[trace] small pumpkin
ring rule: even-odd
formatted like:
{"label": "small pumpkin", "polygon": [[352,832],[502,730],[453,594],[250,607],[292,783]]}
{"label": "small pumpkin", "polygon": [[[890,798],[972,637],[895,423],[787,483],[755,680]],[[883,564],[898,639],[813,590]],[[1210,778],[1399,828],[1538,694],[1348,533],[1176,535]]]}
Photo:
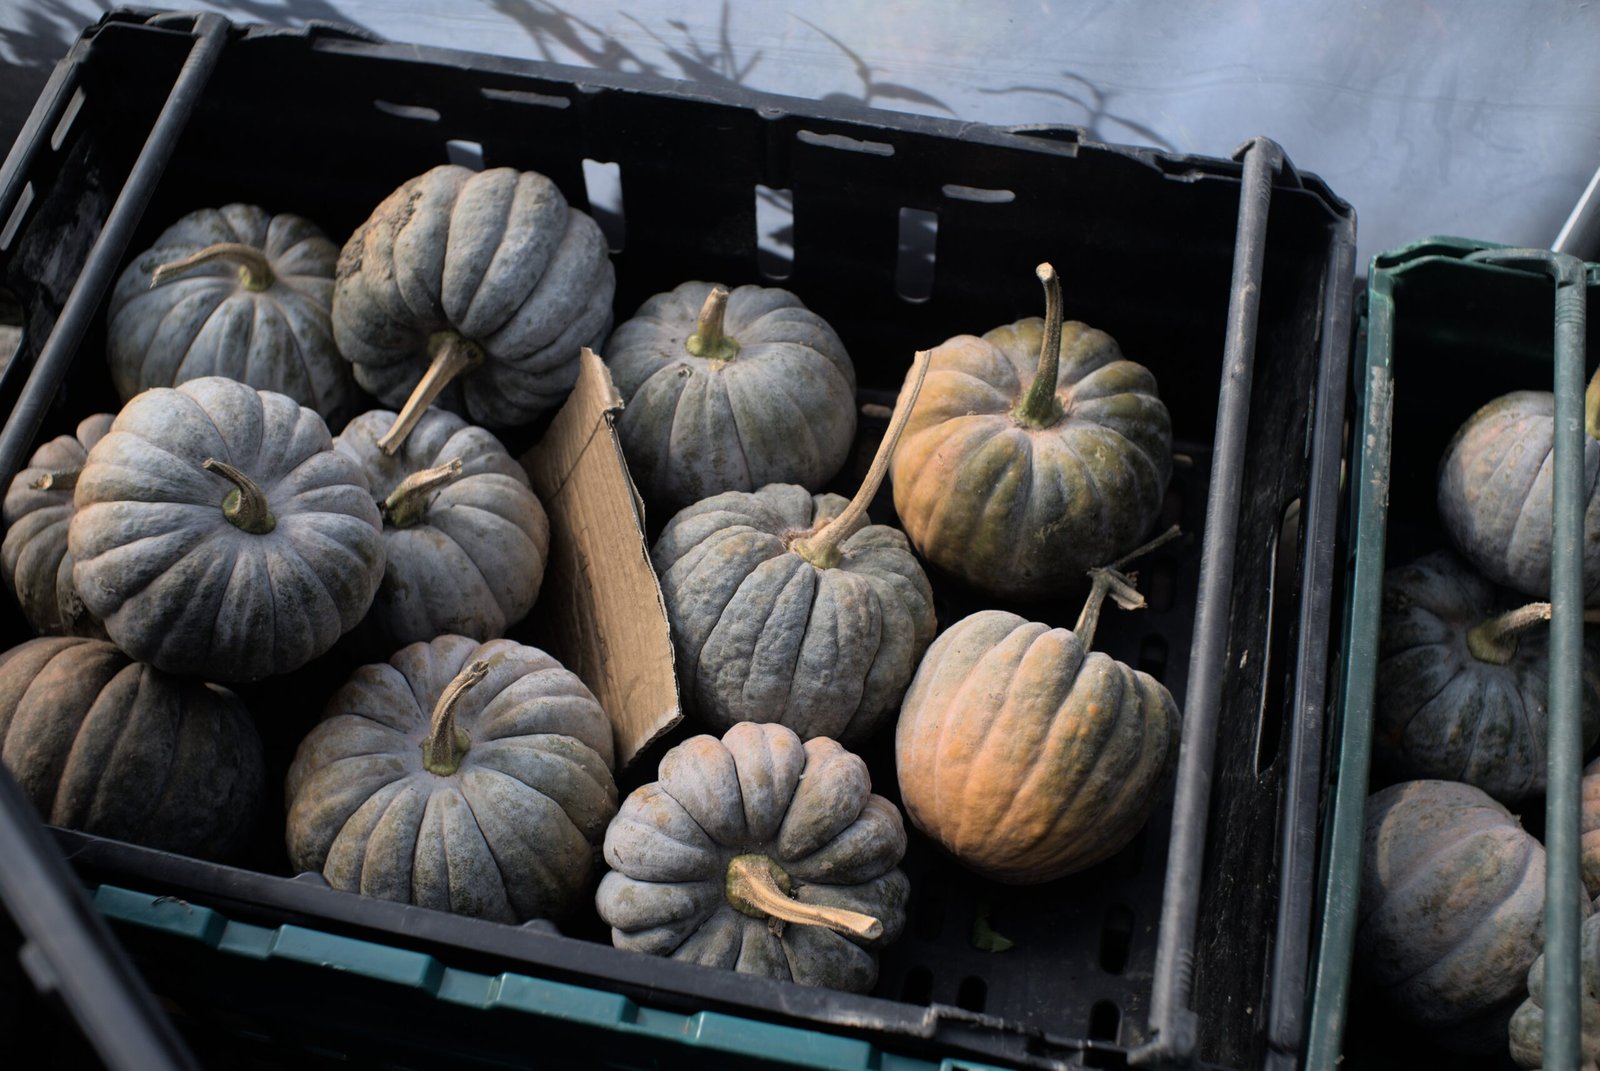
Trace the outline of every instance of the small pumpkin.
{"label": "small pumpkin", "polygon": [[[1600,914],[1591,914],[1584,922],[1581,931],[1580,969],[1582,984],[1580,999],[1581,1033],[1579,1051],[1582,1071],[1600,1071]],[[1541,1068],[1543,1063],[1545,957],[1542,951],[1529,969],[1527,979],[1528,997],[1513,1014],[1509,1028],[1509,1047],[1512,1058],[1523,1068]]]}
{"label": "small pumpkin", "polygon": [[72,581],[72,558],[67,549],[67,528],[74,510],[74,490],[89,449],[103,437],[115,417],[111,414],[96,414],[81,421],[72,435],[60,435],[41,446],[12,481],[4,500],[3,514],[6,531],[0,554],[6,583],[31,626],[40,633],[105,637],[104,627],[84,606]]}
{"label": "small pumpkin", "polygon": [[936,627],[931,587],[901,531],[867,523],[866,508],[886,472],[888,454],[908,415],[927,357],[920,355],[869,474],[853,499],[812,494],[799,485],[773,484],[754,492],[725,492],[681,510],[667,524],[652,551],[673,638],[685,704],[703,723],[722,731],[741,721],[777,722],[806,738],[825,736],[849,743],[865,738],[891,718]]}
{"label": "small pumpkin", "polygon": [[388,455],[376,444],[395,423],[394,412],[373,410],[354,418],[333,444],[365,474],[382,514],[386,564],[383,579],[361,630],[370,646],[389,653],[403,645],[450,633],[486,640],[498,637],[527,614],[537,600],[549,552],[549,522],[524,470],[490,431],[469,425],[457,415],[436,408],[428,410],[395,456]]}
{"label": "small pumpkin", "polygon": [[539,649],[500,639],[481,644],[467,637],[445,636],[402,648],[385,663],[362,666],[328,702],[323,721],[301,742],[287,775],[287,844],[291,863],[302,871],[319,872],[334,888],[369,896],[500,921],[563,917],[582,901],[598,869],[597,848],[617,808],[611,723],[578,677]]}
{"label": "small pumpkin", "polygon": [[870,990],[877,978],[877,953],[903,931],[910,883],[898,867],[908,842],[898,809],[872,791],[865,762],[827,737],[804,741],[782,725],[741,723],[717,738],[707,735],[687,739],[663,756],[658,779],[629,794],[606,833],[603,858],[612,869],[601,881],[595,903],[616,947],[744,973],[857,992]]}
{"label": "small pumpkin", "polygon": [[1420,780],[1396,784],[1372,794],[1367,802],[1355,963],[1383,1001],[1445,1050],[1464,1053],[1506,1049],[1509,1016],[1524,996],[1527,971],[1542,949],[1545,893],[1545,851],[1504,806],[1478,788],[1450,781]]}
{"label": "small pumpkin", "polygon": [[[1554,394],[1548,391],[1515,391],[1490,401],[1467,419],[1455,433],[1443,453],[1438,471],[1437,506],[1440,519],[1453,545],[1472,566],[1490,580],[1534,598],[1550,598],[1553,515],[1552,461],[1554,436]],[[1583,588],[1586,604],[1600,600],[1600,374],[1589,382],[1585,400],[1583,558]]]}
{"label": "small pumpkin", "polygon": [[165,670],[220,681],[247,681],[293,670],[326,651],[366,614],[384,572],[384,554],[379,513],[361,469],[335,450],[323,419],[283,394],[261,391],[219,376],[144,392],[122,408],[107,435],[90,450],[77,483],[68,536],[75,585],[86,607],[103,621],[109,637],[132,656]]}
{"label": "small pumpkin", "polygon": [[552,181],[539,173],[501,167],[478,172],[456,165],[442,165],[408,181],[388,196],[346,242],[338,258],[332,308],[333,333],[359,384],[401,414],[381,446],[392,454],[421,414],[434,400],[478,425],[502,428],[523,424],[556,407],[575,383],[581,347],[598,349],[611,324],[614,271],[604,237],[591,217],[570,206]]}
{"label": "small pumpkin", "polygon": [[[1505,803],[1516,803],[1545,791],[1549,676],[1548,603],[1536,603],[1503,612],[1496,608],[1495,590],[1451,552],[1440,551],[1386,573],[1375,693],[1375,755],[1400,777],[1454,780],[1473,784]],[[1581,670],[1584,748],[1600,737],[1600,646],[1588,639]]]}
{"label": "small pumpkin", "polygon": [[651,298],[608,339],[606,360],[626,406],[616,427],[632,474],[646,498],[672,512],[722,491],[752,491],[771,483],[797,484],[815,493],[842,468],[851,447],[856,421],[854,366],[836,332],[788,290],[747,285],[728,290],[714,283],[693,281]]}
{"label": "small pumpkin", "polygon": [[107,317],[107,348],[112,381],[124,402],[150,387],[172,387],[191,379],[219,375],[290,396],[337,426],[356,409],[358,393],[349,366],[336,349],[330,318],[338,247],[312,221],[290,213],[272,214],[259,206],[238,203],[191,212],[170,226],[122,271],[111,295]]}
{"label": "small pumpkin", "polygon": [[1125,358],[1110,335],[1079,322],[1062,323],[1060,283],[1050,264],[1038,267],[1047,295],[1045,319],[1028,318],[978,336],[957,335],[933,350],[927,385],[893,460],[894,505],[913,544],[924,558],[982,592],[1009,598],[1043,599],[1078,585],[1088,570],[1124,555],[1153,527],[1162,505],[1172,468],[1170,418],[1149,369]]}
{"label": "small pumpkin", "polygon": [[1113,856],[1143,828],[1177,759],[1181,716],[1169,691],[1152,677],[1091,648],[1102,600],[1113,591],[1126,608],[1144,605],[1128,578],[1109,566],[1098,570],[1085,610],[1074,629],[1051,628],[1003,610],[980,610],[949,627],[927,650],[902,706],[895,737],[896,772],[908,818],[965,866],[986,878],[1011,884],[1038,884],[1080,871]]}
{"label": "small pumpkin", "polygon": [[265,767],[260,740],[248,711],[236,696],[220,687],[170,675],[132,659],[105,640],[74,637],[37,638],[0,654],[0,759],[43,819],[50,824],[205,859],[228,860],[241,854],[265,805]]}

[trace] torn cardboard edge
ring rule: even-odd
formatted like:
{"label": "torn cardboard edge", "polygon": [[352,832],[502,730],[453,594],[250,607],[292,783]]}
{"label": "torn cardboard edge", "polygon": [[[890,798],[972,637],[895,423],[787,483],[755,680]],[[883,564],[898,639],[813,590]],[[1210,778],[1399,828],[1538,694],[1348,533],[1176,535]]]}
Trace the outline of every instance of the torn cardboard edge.
{"label": "torn cardboard edge", "polygon": [[540,443],[520,459],[550,518],[550,552],[540,597],[529,624],[539,643],[581,678],[611,718],[619,770],[628,766],[653,743],[682,720],[668,617],[644,532],[642,501],[627,470],[614,422],[624,403],[600,357],[585,347],[576,384]]}

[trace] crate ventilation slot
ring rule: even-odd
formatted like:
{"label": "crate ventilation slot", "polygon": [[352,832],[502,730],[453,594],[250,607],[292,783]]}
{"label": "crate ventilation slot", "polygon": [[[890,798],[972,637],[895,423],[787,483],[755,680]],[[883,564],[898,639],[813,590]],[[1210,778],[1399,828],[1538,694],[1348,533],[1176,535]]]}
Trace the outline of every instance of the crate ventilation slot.
{"label": "crate ventilation slot", "polygon": [[1146,673],[1156,680],[1164,683],[1168,660],[1169,647],[1166,639],[1158,634],[1149,634],[1141,641],[1137,668]]}
{"label": "crate ventilation slot", "polygon": [[792,274],[794,234],[793,190],[773,188],[760,184],[754,186],[757,269],[766,280],[778,282],[785,280]]}
{"label": "crate ventilation slot", "polygon": [[961,1008],[974,1012],[980,1012],[984,1010],[987,998],[987,984],[983,979],[977,976],[968,976],[961,981],[957,993],[957,1003]]}
{"label": "crate ventilation slot", "polygon": [[958,184],[944,184],[941,189],[944,196],[950,199],[985,204],[1007,204],[1013,202],[1016,196],[1013,190],[974,187]]}
{"label": "crate ventilation slot", "polygon": [[422,121],[437,122],[441,119],[441,113],[436,109],[422,105],[405,104],[379,99],[374,99],[373,104],[376,109],[387,114],[402,118]]}
{"label": "crate ventilation slot", "polygon": [[33,183],[28,181],[24,186],[13,210],[0,231],[0,251],[10,247],[26,216],[33,202],[35,194]]}
{"label": "crate ventilation slot", "polygon": [[602,229],[612,253],[620,253],[624,247],[626,230],[620,165],[614,162],[605,162],[586,158],[581,163],[590,213]]}
{"label": "crate ventilation slot", "polygon": [[894,147],[887,143],[856,139],[844,135],[820,133],[806,129],[801,129],[796,133],[797,140],[805,144],[884,157],[892,157],[895,152]]}
{"label": "crate ventilation slot", "polygon": [[67,136],[86,100],[86,93],[80,86],[73,94],[51,134],[50,146],[53,151],[59,151],[65,143]]}
{"label": "crate ventilation slot", "polygon": [[465,167],[475,171],[482,171],[485,165],[482,144],[476,141],[460,139],[450,139],[445,142],[446,156],[448,163]]}
{"label": "crate ventilation slot", "polygon": [[489,100],[559,109],[565,109],[571,107],[571,100],[567,97],[521,90],[502,89],[491,87],[482,87],[480,91],[482,96]]}
{"label": "crate ventilation slot", "polygon": [[935,212],[903,206],[899,214],[899,237],[895,281],[896,289],[900,297],[909,302],[918,303],[926,301],[932,294],[934,279],[938,218]]}

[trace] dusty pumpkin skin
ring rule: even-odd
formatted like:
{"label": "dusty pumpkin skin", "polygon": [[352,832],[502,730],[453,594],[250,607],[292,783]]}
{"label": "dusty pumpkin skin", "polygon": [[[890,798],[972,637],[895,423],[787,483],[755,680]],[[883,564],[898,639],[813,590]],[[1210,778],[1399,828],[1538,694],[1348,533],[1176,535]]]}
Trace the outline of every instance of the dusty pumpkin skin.
{"label": "dusty pumpkin skin", "polygon": [[61,435],[42,445],[13,479],[5,497],[3,511],[6,530],[0,553],[6,583],[31,626],[40,634],[106,637],[104,627],[84,606],[72,581],[73,560],[67,549],[67,528],[74,511],[74,489],[90,448],[102,438],[113,422],[113,414],[97,414],[80,421],[73,435]]}
{"label": "dusty pumpkin skin", "polygon": [[150,387],[169,387],[193,379],[215,374],[288,395],[338,427],[357,408],[358,392],[348,364],[336,350],[330,318],[338,247],[311,221],[289,213],[273,215],[257,205],[231,204],[190,213],[166,229],[151,248],[135,258],[119,276],[108,308],[107,347],[112,380],[124,402]]}
{"label": "dusty pumpkin skin", "polygon": [[856,426],[855,375],[851,360],[835,331],[788,290],[747,285],[729,291],[713,283],[694,281],[648,299],[607,341],[606,361],[626,406],[617,427],[631,471],[645,498],[671,512],[722,491],[753,491],[770,483],[796,483],[815,493],[840,470],[848,455]]}
{"label": "dusty pumpkin skin", "polygon": [[[721,739],[698,735],[670,750],[660,763],[659,780],[631,792],[605,835],[604,858],[612,870],[601,880],[595,903],[616,947],[815,986],[865,992],[876,983],[878,951],[904,930],[909,883],[898,866],[908,842],[898,809],[872,791],[865,763],[833,740],[818,738],[805,742],[780,725],[745,723],[730,728]],[[773,880],[764,893],[750,888],[763,872]]]}
{"label": "dusty pumpkin skin", "polygon": [[363,473],[333,448],[327,427],[316,413],[283,396],[217,376],[143,392],[121,410],[107,435],[90,450],[75,490],[75,511],[67,529],[74,582],[83,601],[122,650],[167,671],[219,681],[248,681],[290,671],[326,651],[367,613],[385,568],[380,516]]}
{"label": "dusty pumpkin skin", "polygon": [[959,335],[934,348],[928,381],[893,460],[894,507],[918,552],[979,591],[1009,598],[1042,599],[1080,584],[1086,570],[1113,560],[1136,545],[1157,519],[1171,472],[1171,421],[1149,369],[1124,358],[1112,337],[1077,321],[1062,324],[1059,281],[1047,264],[1039,269],[1047,290],[1047,314],[994,329],[983,336]]}
{"label": "dusty pumpkin skin", "polygon": [[390,407],[403,407],[392,443],[404,438],[409,420],[435,401],[478,425],[501,428],[523,424],[556,407],[575,383],[581,347],[598,349],[611,323],[614,271],[603,234],[589,215],[570,207],[553,182],[541,174],[499,167],[480,172],[445,164],[408,181],[386,198],[345,244],[339,256],[332,311],[333,330],[341,353],[353,363],[356,381]]}
{"label": "dusty pumpkin skin", "polygon": [[[1600,1070],[1600,914],[1591,914],[1581,928],[1580,972],[1582,988],[1580,993],[1581,1035],[1579,1046],[1580,1067],[1585,1071]],[[1512,1058],[1523,1068],[1540,1068],[1543,1062],[1545,958],[1542,951],[1529,969],[1527,979],[1528,997],[1512,1016],[1509,1029],[1509,1047]]]}
{"label": "dusty pumpkin skin", "polygon": [[1600,897],[1600,757],[1585,766],[1581,780],[1580,863],[1585,885],[1591,897]]}
{"label": "dusty pumpkin skin", "polygon": [[543,651],[501,639],[482,644],[463,636],[444,636],[403,648],[387,662],[360,667],[329,702],[323,720],[301,743],[287,776],[287,846],[294,867],[319,873],[340,890],[499,921],[562,917],[583,901],[596,875],[598,846],[617,808],[611,724],[583,682]]}
{"label": "dusty pumpkin skin", "polygon": [[229,691],[191,679],[178,678],[135,661],[104,640],[69,637],[33,639],[0,655],[0,759],[43,819],[51,824],[164,850],[225,862],[239,855],[265,805],[265,768],[259,736],[243,703]]}
{"label": "dusty pumpkin skin", "polygon": [[[1386,573],[1376,687],[1375,756],[1400,777],[1453,780],[1475,785],[1505,803],[1516,803],[1545,792],[1549,678],[1548,603],[1540,603],[1510,611],[1497,610],[1495,590],[1453,554],[1443,550]],[[1600,736],[1600,648],[1587,639],[1582,670],[1582,707],[1585,750]]]}
{"label": "dusty pumpkin skin", "polygon": [[500,637],[532,609],[540,589],[549,552],[549,520],[523,469],[490,431],[469,425],[457,415],[436,408],[428,410],[396,455],[387,454],[376,444],[395,422],[394,412],[373,410],[354,418],[332,445],[364,472],[382,515],[386,567],[371,609],[357,631],[366,649],[388,653],[404,645],[449,633],[485,640]]}
{"label": "dusty pumpkin skin", "polygon": [[1472,786],[1437,779],[1398,783],[1375,793],[1368,799],[1356,950],[1357,967],[1388,1005],[1443,1048],[1461,1052],[1505,1051],[1510,1015],[1523,996],[1528,969],[1542,949],[1546,870],[1544,849],[1503,805]]}

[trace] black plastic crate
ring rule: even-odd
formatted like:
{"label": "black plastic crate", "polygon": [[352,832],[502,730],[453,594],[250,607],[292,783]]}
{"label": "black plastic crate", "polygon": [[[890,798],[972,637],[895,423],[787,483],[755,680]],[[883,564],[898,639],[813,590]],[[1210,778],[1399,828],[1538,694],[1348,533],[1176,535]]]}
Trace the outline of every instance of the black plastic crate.
{"label": "black plastic crate", "polygon": [[[183,212],[239,199],[311,217],[339,242],[400,182],[452,157],[540,170],[603,219],[616,247],[619,321],[649,295],[689,278],[772,283],[770,270],[836,327],[855,360],[864,402],[896,390],[915,350],[1040,311],[1033,265],[1049,259],[1064,278],[1067,314],[1107,330],[1159,379],[1181,455],[1167,507],[1189,538],[1143,565],[1150,610],[1105,617],[1095,645],[1162,678],[1186,712],[1180,771],[1147,828],[1123,853],[1088,872],[1032,889],[995,886],[956,868],[916,834],[905,865],[914,883],[907,936],[884,954],[878,990],[864,997],[748,978],[611,950],[598,920],[566,937],[374,902],[290,879],[279,830],[266,829],[248,867],[224,867],[60,832],[83,877],[208,905],[251,924],[298,924],[414,949],[477,971],[511,970],[649,997],[655,1005],[706,1009],[869,1038],[908,1052],[959,1054],[1035,1066],[1203,1061],[1231,1068],[1293,1065],[1300,1049],[1315,858],[1354,242],[1354,213],[1317,179],[1296,173],[1271,142],[1251,141],[1232,162],[1092,144],[1075,131],[1021,132],[708,86],[376,42],[333,30],[284,31],[113,11],[63,61],[0,176],[0,283],[16,293],[28,317],[22,351],[0,377],[0,475],[8,479],[40,441],[115,403],[104,367],[103,301],[117,270]],[[277,778],[313,719],[315,703],[263,712],[271,686],[253,697]],[[757,246],[757,186],[792,194],[793,258],[785,267]],[[587,205],[584,160],[618,165],[621,209]],[[1016,944],[1006,953],[979,952],[969,938],[977,912]],[[889,740],[868,748],[876,790],[896,798]],[[931,251],[902,251],[905,223],[937,219]],[[1022,608],[1032,618],[1070,627],[1077,604]],[[657,748],[618,782],[623,791],[653,777]],[[5,607],[0,638],[19,643],[26,626]],[[941,628],[970,607],[958,597],[941,605]],[[926,297],[901,294],[932,273]],[[861,455],[878,428],[864,424]]]}

